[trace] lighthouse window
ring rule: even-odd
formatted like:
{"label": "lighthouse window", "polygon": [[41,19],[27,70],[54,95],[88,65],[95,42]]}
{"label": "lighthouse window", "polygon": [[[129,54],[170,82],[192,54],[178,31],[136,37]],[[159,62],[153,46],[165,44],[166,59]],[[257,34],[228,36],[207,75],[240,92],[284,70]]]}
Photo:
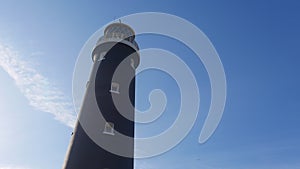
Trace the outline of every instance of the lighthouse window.
{"label": "lighthouse window", "polygon": [[115,82],[112,82],[111,87],[111,88],[110,92],[113,93],[119,94],[120,93],[119,88],[119,84]]}
{"label": "lighthouse window", "polygon": [[131,67],[135,69],[135,63],[133,57],[132,59],[131,57],[130,62]]}
{"label": "lighthouse window", "polygon": [[103,56],[105,56],[107,52],[101,52],[99,57],[98,60],[99,61],[101,61],[105,59],[105,57]]}
{"label": "lighthouse window", "polygon": [[103,133],[106,134],[110,135],[114,135],[114,124],[111,122],[106,122],[105,124]]}
{"label": "lighthouse window", "polygon": [[93,61],[96,61],[97,59],[97,54],[94,54],[93,57]]}

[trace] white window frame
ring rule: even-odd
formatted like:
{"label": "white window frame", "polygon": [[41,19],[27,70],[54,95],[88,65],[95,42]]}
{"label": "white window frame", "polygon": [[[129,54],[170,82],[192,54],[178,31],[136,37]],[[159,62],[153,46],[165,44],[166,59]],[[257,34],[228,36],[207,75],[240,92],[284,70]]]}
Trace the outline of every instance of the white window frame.
{"label": "white window frame", "polygon": [[104,128],[103,134],[111,135],[115,135],[114,130],[114,123],[110,122],[106,122]]}
{"label": "white window frame", "polygon": [[98,61],[101,61],[105,59],[105,57],[103,56],[105,56],[107,52],[101,52],[99,56]]}
{"label": "white window frame", "polygon": [[110,92],[113,93],[120,94],[120,84],[116,82],[112,82],[111,85],[111,87]]}
{"label": "white window frame", "polygon": [[130,63],[131,67],[135,69],[135,62],[133,58],[130,58]]}

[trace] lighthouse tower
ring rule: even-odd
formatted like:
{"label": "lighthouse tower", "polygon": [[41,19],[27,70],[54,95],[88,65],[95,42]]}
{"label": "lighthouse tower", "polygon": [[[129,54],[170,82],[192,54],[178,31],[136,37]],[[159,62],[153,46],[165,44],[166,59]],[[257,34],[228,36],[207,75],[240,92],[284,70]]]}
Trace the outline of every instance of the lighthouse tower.
{"label": "lighthouse tower", "polygon": [[[134,114],[135,92],[135,70],[139,63],[138,45],[135,41],[135,34],[132,28],[125,24],[121,23],[114,23],[107,26],[102,37],[98,41],[92,53],[93,66],[89,80],[87,84],[85,95],[71,142],[63,167],[63,169],[133,169],[134,145]],[[118,150],[122,150],[123,153],[117,154]]]}

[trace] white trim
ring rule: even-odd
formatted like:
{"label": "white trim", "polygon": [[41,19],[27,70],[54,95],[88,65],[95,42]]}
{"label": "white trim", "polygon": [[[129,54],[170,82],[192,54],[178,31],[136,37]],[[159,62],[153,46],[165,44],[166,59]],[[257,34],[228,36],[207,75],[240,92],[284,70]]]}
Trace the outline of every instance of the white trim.
{"label": "white trim", "polygon": [[104,128],[103,134],[114,135],[115,135],[114,130],[114,123],[110,122],[106,122]]}
{"label": "white trim", "polygon": [[120,89],[119,91],[120,87],[119,83],[113,82],[111,83],[111,87],[110,91],[111,93],[120,94]]}

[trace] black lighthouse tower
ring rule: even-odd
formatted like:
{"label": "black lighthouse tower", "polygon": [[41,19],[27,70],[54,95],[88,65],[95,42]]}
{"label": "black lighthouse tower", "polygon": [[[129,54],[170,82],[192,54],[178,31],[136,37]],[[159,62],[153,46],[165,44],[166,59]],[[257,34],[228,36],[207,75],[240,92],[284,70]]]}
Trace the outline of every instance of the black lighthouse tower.
{"label": "black lighthouse tower", "polygon": [[84,99],[80,111],[78,119],[65,161],[62,169],[133,169],[134,145],[134,115],[135,93],[135,70],[139,63],[138,45],[135,41],[135,33],[128,25],[121,23],[114,23],[107,26],[102,37],[98,41],[92,53],[93,65],[89,81],[88,81]]}

